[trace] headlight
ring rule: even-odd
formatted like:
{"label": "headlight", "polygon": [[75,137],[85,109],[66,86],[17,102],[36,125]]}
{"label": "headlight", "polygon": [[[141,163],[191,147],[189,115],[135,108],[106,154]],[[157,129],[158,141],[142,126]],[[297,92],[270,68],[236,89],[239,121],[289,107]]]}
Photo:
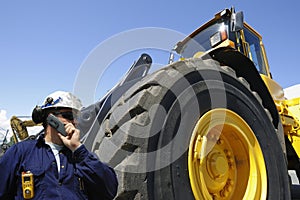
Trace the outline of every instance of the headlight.
{"label": "headlight", "polygon": [[221,31],[219,31],[214,34],[210,37],[210,41],[211,47],[213,47],[217,45],[223,41],[227,39],[227,34],[225,30]]}

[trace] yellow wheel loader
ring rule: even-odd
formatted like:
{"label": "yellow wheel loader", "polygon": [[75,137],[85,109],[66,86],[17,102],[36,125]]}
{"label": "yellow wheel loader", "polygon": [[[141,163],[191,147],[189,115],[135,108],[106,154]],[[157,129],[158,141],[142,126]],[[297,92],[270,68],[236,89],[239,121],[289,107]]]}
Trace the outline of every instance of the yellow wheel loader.
{"label": "yellow wheel loader", "polygon": [[[242,12],[235,12],[233,8],[218,12],[214,18],[177,43],[171,54],[168,65],[150,74],[148,72],[152,61],[149,55],[143,54],[130,69],[125,79],[104,96],[101,100],[83,109],[79,122],[82,135],[82,142],[103,161],[114,167],[118,175],[119,187],[116,199],[195,199],[199,200],[232,199],[296,199],[297,191],[292,183],[288,170],[294,170],[300,179],[300,137],[299,107],[300,99],[286,99],[282,88],[272,78],[261,36],[249,25],[244,21]],[[179,55],[180,59],[174,62],[173,55]]]}

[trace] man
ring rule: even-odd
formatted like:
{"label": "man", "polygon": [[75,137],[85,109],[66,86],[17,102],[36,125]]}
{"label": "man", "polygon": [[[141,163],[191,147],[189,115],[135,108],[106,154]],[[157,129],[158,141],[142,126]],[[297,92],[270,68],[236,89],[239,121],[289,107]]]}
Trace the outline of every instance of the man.
{"label": "man", "polygon": [[[118,185],[115,173],[112,169],[97,159],[95,155],[88,151],[80,141],[80,132],[75,126],[77,122],[75,116],[77,116],[82,106],[80,100],[70,93],[61,91],[57,91],[49,95],[42,106],[38,106],[33,110],[32,117],[36,123],[43,123],[44,129],[44,133],[36,140],[29,140],[18,143],[9,148],[5,154],[0,159],[0,199],[65,199],[113,199],[116,194]],[[63,135],[47,123],[47,117],[52,114],[57,117],[64,125],[66,136]]]}

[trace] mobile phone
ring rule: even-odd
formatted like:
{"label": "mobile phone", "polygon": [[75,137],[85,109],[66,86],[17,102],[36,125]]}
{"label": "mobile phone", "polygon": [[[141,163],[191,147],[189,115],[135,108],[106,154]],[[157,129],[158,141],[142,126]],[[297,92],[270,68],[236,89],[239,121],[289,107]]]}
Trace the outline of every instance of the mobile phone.
{"label": "mobile phone", "polygon": [[56,117],[52,114],[49,114],[47,118],[47,120],[46,118],[48,124],[55,129],[64,136],[67,136],[67,134],[65,130],[64,124]]}

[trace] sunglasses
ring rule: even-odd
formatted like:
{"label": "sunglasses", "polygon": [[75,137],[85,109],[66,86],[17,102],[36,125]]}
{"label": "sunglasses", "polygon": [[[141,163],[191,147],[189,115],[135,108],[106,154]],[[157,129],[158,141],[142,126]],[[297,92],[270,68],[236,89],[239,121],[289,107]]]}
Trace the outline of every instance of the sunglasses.
{"label": "sunglasses", "polygon": [[51,112],[56,116],[58,116],[59,115],[68,120],[73,121],[73,120],[78,118],[78,115],[75,113],[71,111],[59,112],[61,111],[57,111],[55,112]]}

